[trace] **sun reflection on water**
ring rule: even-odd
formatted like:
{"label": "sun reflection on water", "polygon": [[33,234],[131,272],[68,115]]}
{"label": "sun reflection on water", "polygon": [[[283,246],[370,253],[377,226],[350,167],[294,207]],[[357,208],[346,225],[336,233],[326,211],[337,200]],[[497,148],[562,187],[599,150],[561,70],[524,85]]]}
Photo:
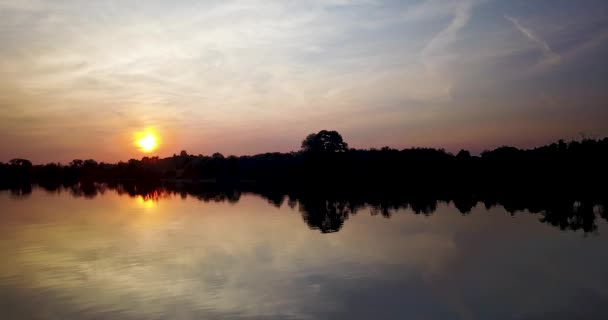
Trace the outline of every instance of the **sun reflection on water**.
{"label": "sun reflection on water", "polygon": [[157,200],[150,199],[143,196],[137,196],[136,200],[138,208],[150,209],[154,208],[156,204]]}
{"label": "sun reflection on water", "polygon": [[161,189],[156,189],[158,190],[151,191],[134,197],[136,204],[138,208],[151,209],[157,206],[160,200],[165,199],[171,198],[171,194],[166,191],[167,190]]}

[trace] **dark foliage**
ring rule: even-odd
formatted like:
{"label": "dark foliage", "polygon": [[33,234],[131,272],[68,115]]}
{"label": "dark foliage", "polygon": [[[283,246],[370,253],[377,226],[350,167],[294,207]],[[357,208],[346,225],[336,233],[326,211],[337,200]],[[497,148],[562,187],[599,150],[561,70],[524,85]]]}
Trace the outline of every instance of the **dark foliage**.
{"label": "dark foliage", "polygon": [[342,136],[336,131],[321,130],[320,132],[316,133],[312,133],[307,136],[303,141],[301,146],[303,151],[311,153],[322,153],[345,152],[348,150],[348,145],[343,140]]}
{"label": "dark foliage", "polygon": [[337,187],[345,185],[383,185],[401,189],[459,189],[470,190],[477,194],[490,190],[515,189],[533,193],[540,189],[551,190],[585,190],[589,192],[599,192],[606,189],[608,178],[608,139],[560,142],[526,151],[508,146],[484,152],[479,156],[472,156],[467,150],[462,150],[455,156],[441,149],[417,148],[399,150],[388,148],[365,150],[349,149],[338,132],[322,130],[318,133],[309,135],[302,143],[302,151],[287,153],[268,153],[251,156],[224,156],[218,153],[209,156],[188,154],[185,150],[169,158],[145,157],[140,160],[133,159],[115,164],[99,163],[93,160],[74,160],[66,165],[57,164],[35,165],[24,159],[15,159],[5,164],[0,162],[0,183],[5,185],[28,182],[36,182],[43,185],[59,185],[85,181],[131,180],[143,181],[178,180],[203,181],[251,181],[280,184],[290,183],[321,184]]}
{"label": "dark foliage", "polygon": [[[502,147],[474,156],[464,149],[455,156],[442,150],[421,148],[399,150],[388,148],[365,150],[350,149],[337,132],[324,130],[305,138],[300,152],[263,154],[237,157],[216,153],[210,156],[188,154],[185,150],[169,158],[147,157],[114,164],[98,163],[93,160],[74,160],[66,165],[57,164],[35,165],[24,159],[15,159],[7,163],[0,163],[0,189],[10,189],[13,194],[25,195],[31,192],[31,184],[35,183],[48,190],[70,188],[85,196],[94,196],[97,189],[92,187],[97,182],[129,194],[154,194],[168,186],[185,196],[189,194],[204,199],[220,199],[228,201],[238,201],[240,193],[250,191],[262,195],[275,205],[280,205],[287,196],[291,205],[297,203],[307,224],[324,232],[338,231],[348,217],[364,205],[373,206],[373,212],[389,216],[394,209],[406,207],[417,213],[430,214],[435,210],[438,201],[452,202],[464,215],[480,202],[489,207],[500,203],[511,213],[526,209],[542,215],[541,221],[565,229],[592,231],[596,229],[595,218],[597,213],[606,219],[603,209],[606,205],[608,173],[608,139],[575,141],[567,143],[563,141],[534,149],[524,150],[511,147]],[[225,190],[217,191],[218,186],[232,186]]]}

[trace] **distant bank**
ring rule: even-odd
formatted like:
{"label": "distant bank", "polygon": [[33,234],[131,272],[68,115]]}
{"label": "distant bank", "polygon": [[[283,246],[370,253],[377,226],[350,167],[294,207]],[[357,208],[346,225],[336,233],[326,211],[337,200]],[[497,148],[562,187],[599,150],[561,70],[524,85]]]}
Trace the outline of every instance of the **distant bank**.
{"label": "distant bank", "polygon": [[299,185],[311,188],[408,189],[418,189],[449,190],[460,189],[478,192],[515,188],[528,192],[569,191],[602,192],[607,189],[608,173],[608,138],[566,142],[561,141],[544,146],[525,150],[505,146],[474,156],[464,149],[454,155],[442,149],[418,148],[398,150],[387,147],[380,149],[351,149],[336,131],[323,130],[305,137],[300,151],[287,153],[268,153],[251,156],[225,156],[217,152],[210,156],[189,154],[185,151],[168,158],[148,157],[112,164],[88,160],[76,159],[65,165],[56,163],[34,165],[26,159],[14,159],[6,163],[0,163],[0,186],[6,187],[17,184],[32,183],[47,185],[68,185],[83,181],[129,180],[150,182],[157,181],[182,181],[234,183],[253,182],[269,185]]}

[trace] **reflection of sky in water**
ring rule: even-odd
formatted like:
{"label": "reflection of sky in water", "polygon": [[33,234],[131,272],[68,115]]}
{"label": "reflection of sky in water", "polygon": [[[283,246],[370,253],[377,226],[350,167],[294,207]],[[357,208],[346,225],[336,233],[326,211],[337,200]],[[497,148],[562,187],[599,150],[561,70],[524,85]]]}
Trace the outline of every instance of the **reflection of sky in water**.
{"label": "reflection of sky in water", "polygon": [[485,210],[478,206],[470,216],[462,216],[451,206],[441,205],[431,218],[400,211],[390,219],[368,215],[364,211],[350,218],[340,232],[324,235],[305,226],[298,210],[284,205],[279,209],[254,196],[244,196],[237,204],[204,202],[176,198],[156,200],[121,197],[110,191],[94,199],[75,199],[66,194],[50,195],[37,190],[28,199],[12,199],[5,193],[0,194],[2,213],[0,229],[0,302],[7,318],[80,319],[171,319],[226,318],[367,319],[371,318],[414,319],[563,319],[574,317],[604,318],[608,313],[601,309],[608,301],[608,252],[605,248],[606,238],[603,233],[585,235],[579,232],[563,232],[538,222],[535,215],[510,216],[501,209]]}

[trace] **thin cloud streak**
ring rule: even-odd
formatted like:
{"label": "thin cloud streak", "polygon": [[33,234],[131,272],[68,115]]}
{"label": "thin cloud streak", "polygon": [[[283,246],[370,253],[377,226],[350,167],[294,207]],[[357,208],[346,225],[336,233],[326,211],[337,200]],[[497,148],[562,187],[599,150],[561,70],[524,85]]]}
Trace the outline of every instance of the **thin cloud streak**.
{"label": "thin cloud streak", "polygon": [[444,70],[446,65],[453,63],[454,59],[453,55],[449,54],[449,47],[456,39],[459,31],[471,20],[474,3],[468,0],[456,1],[451,13],[453,17],[449,25],[443,29],[432,38],[427,43],[420,53],[422,63],[424,66],[429,79],[428,80],[433,81],[434,85],[439,88],[445,99],[450,99],[453,85],[452,81]]}
{"label": "thin cloud streak", "polygon": [[523,35],[531,41],[537,44],[541,50],[545,59],[540,63],[553,64],[561,64],[561,59],[560,55],[554,52],[547,42],[543,40],[536,35],[530,30],[521,24],[518,19],[505,15],[504,17],[513,24],[516,29],[520,31]]}

